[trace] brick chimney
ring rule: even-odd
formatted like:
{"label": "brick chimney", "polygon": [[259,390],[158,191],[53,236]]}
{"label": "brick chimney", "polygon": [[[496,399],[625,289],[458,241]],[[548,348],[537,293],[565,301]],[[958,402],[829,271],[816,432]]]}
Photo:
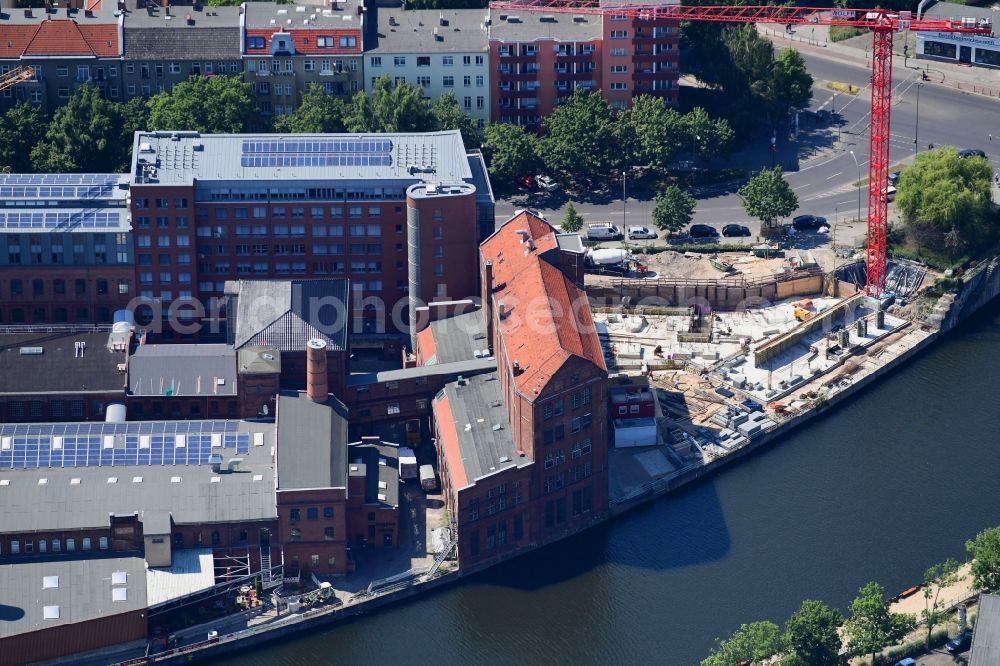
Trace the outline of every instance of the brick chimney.
{"label": "brick chimney", "polygon": [[326,342],[320,339],[314,338],[307,341],[307,366],[306,371],[307,395],[313,402],[324,403],[328,400],[328,387]]}

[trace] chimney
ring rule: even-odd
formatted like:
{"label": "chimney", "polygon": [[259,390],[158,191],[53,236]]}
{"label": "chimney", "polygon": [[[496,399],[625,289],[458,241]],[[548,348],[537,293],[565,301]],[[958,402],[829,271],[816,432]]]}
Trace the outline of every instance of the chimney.
{"label": "chimney", "polygon": [[307,395],[310,400],[319,403],[325,403],[328,398],[327,358],[325,341],[313,337],[307,343]]}

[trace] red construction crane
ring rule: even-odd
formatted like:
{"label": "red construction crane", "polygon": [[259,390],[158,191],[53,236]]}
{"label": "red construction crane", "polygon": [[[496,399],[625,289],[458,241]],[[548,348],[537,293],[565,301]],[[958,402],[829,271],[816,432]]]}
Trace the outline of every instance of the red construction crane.
{"label": "red construction crane", "polygon": [[992,26],[985,20],[973,18],[953,19],[912,19],[909,11],[894,12],[882,9],[856,9],[779,6],[684,6],[661,4],[631,4],[630,0],[620,0],[619,4],[602,4],[600,0],[502,0],[490,2],[490,8],[500,10],[534,11],[625,16],[640,19],[668,19],[678,21],[704,21],[734,23],[771,23],[787,25],[799,24],[845,26],[869,29],[873,32],[870,145],[868,200],[868,235],[866,255],[867,281],[866,290],[869,295],[880,296],[885,286],[886,266],[887,191],[888,182],[891,95],[892,35],[895,31],[926,31],[983,34],[991,34]]}

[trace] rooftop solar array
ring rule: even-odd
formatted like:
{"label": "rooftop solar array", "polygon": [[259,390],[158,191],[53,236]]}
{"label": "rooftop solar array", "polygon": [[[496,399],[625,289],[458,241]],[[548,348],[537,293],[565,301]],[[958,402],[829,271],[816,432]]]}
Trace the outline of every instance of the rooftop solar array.
{"label": "rooftop solar array", "polygon": [[213,455],[245,454],[249,452],[250,434],[238,432],[239,423],[235,421],[177,421],[171,422],[25,424],[7,424],[0,426],[0,469],[16,469],[148,465],[207,465]]}
{"label": "rooftop solar array", "polygon": [[122,176],[118,174],[0,174],[0,186],[7,185],[99,185],[112,186],[116,185]]}
{"label": "rooftop solar array", "polygon": [[274,141],[244,141],[242,145],[241,166],[247,167],[302,166],[326,167],[333,166],[390,166],[392,162],[392,141],[384,139],[354,139],[312,141],[298,140]]}
{"label": "rooftop solar array", "polygon": [[35,230],[52,231],[78,229],[118,231],[121,227],[122,214],[117,212],[107,212],[85,211],[65,212],[49,211],[47,212],[0,212],[0,230],[23,230],[30,231]]}
{"label": "rooftop solar array", "polygon": [[116,184],[103,184],[99,185],[20,185],[16,186],[0,185],[0,198],[55,199],[93,199],[109,197],[116,189]]}

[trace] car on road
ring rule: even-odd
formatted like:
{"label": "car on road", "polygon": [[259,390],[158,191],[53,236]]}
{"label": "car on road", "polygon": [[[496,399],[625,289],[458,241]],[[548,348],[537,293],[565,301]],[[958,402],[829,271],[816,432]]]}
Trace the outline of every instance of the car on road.
{"label": "car on road", "polygon": [[883,192],[882,199],[886,202],[893,202],[897,191],[896,187],[892,185],[888,185]]}
{"label": "car on road", "polygon": [[896,186],[898,183],[901,175],[901,171],[895,171],[890,173],[888,177],[888,181],[889,185]]}
{"label": "car on road", "polygon": [[516,182],[517,186],[521,189],[528,190],[534,190],[536,187],[536,182],[533,176],[528,175],[526,176],[520,176],[516,178]]}
{"label": "car on road", "polygon": [[718,230],[711,226],[703,224],[693,224],[689,230],[689,236],[695,238],[714,238],[719,236]]}
{"label": "car on road", "polygon": [[893,666],[917,666],[917,662],[912,657],[907,657],[896,662]]}
{"label": "car on road", "polygon": [[588,240],[595,240],[599,241],[608,240],[616,240],[622,237],[622,233],[620,228],[610,223],[605,222],[603,223],[593,223],[588,225],[586,234]]}
{"label": "car on road", "polygon": [[745,226],[736,224],[731,224],[723,226],[722,235],[728,237],[747,237],[751,236],[751,232],[749,228]]}
{"label": "car on road", "polygon": [[956,654],[966,651],[971,646],[972,638],[972,632],[966,631],[947,642],[945,646],[948,652]]}
{"label": "car on road", "polygon": [[659,236],[655,231],[645,226],[629,226],[627,230],[627,235],[630,240],[655,239]]}
{"label": "car on road", "polygon": [[817,230],[821,227],[827,225],[827,221],[825,217],[807,214],[805,215],[796,216],[792,221],[792,227],[797,231],[812,231]]}
{"label": "car on road", "polygon": [[551,177],[544,175],[536,175],[534,178],[535,182],[539,188],[548,192],[553,192],[558,190],[559,186]]}
{"label": "car on road", "polygon": [[986,154],[982,149],[967,148],[959,151],[958,156],[961,158],[965,158],[976,157],[987,158]]}

